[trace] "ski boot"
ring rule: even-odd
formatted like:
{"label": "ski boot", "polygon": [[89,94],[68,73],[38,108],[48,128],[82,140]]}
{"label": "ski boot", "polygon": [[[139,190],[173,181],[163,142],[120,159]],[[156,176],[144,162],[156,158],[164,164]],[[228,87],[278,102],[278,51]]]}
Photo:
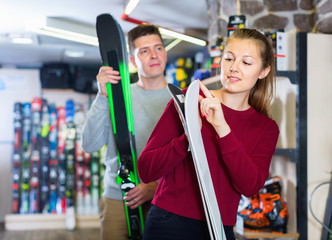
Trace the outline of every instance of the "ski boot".
{"label": "ski boot", "polygon": [[287,233],[288,212],[287,203],[286,204],[281,196],[280,176],[275,178],[268,179],[265,185],[259,192],[259,196],[261,203],[261,210],[257,212],[250,215],[248,219],[244,223],[244,227],[250,230],[259,231],[270,231],[280,233]]}
{"label": "ski boot", "polygon": [[260,211],[260,203],[259,194],[255,194],[254,196],[248,198],[244,196],[241,196],[241,198],[238,210],[238,216],[242,217],[245,222],[249,217],[251,215]]}

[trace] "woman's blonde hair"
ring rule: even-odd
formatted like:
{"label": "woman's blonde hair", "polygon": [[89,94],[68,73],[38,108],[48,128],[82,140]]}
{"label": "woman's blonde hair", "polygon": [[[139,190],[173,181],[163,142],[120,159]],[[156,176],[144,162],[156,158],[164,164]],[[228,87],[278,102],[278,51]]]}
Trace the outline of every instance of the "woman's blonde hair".
{"label": "woman's blonde hair", "polygon": [[226,47],[229,42],[233,39],[244,39],[251,40],[255,41],[258,45],[260,49],[260,53],[262,61],[262,70],[270,66],[270,70],[266,77],[262,79],[258,79],[255,85],[251,90],[249,97],[249,105],[259,112],[263,114],[268,116],[268,111],[270,107],[273,96],[275,83],[275,76],[276,72],[275,65],[275,60],[274,51],[271,43],[265,35],[254,29],[241,28],[234,31],[231,36],[226,39],[224,46]]}

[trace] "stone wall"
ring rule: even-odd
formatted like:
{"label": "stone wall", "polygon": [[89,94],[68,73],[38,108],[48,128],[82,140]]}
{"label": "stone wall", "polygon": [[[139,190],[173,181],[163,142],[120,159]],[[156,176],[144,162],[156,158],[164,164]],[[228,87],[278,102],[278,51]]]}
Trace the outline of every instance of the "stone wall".
{"label": "stone wall", "polygon": [[332,0],[206,0],[209,16],[209,21],[208,38],[210,45],[215,45],[218,38],[227,36],[227,25],[230,15],[245,15],[247,22],[246,27],[259,29],[262,30],[275,30],[282,29],[286,31],[294,29],[305,32],[315,32],[332,34]]}

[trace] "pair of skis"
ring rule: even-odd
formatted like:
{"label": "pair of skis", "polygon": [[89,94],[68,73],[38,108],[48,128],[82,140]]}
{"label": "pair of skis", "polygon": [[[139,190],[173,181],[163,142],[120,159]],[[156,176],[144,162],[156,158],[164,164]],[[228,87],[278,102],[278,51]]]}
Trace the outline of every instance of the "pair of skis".
{"label": "pair of skis", "polygon": [[199,82],[196,80],[191,83],[185,95],[179,88],[171,84],[168,84],[168,89],[172,96],[176,105],[179,110],[180,117],[184,123],[184,128],[189,140],[189,144],[192,155],[198,181],[208,226],[211,240],[224,240],[226,239],[215,193],[206,156],[203,142],[201,134],[201,129],[199,121],[198,99],[199,93]]}
{"label": "pair of skis", "polygon": [[[96,25],[100,51],[104,66],[112,66],[114,70],[119,71],[121,76],[121,82],[117,84],[107,84],[107,89],[109,101],[111,116],[117,147],[119,164],[118,181],[124,193],[135,187],[139,182],[136,166],[137,157],[135,148],[133,118],[132,113],[130,85],[130,79],[127,64],[128,59],[125,42],[124,35],[120,26],[112,16],[108,14],[103,14],[98,16]],[[194,161],[199,184],[211,238],[213,240],[219,240],[226,239],[213,186],[211,177],[203,145],[198,116],[198,100],[199,88],[197,81],[190,84],[186,98],[180,89],[171,84],[167,85],[176,103],[183,113],[182,118],[185,119],[185,116],[197,116],[197,118],[193,117],[187,119],[185,126],[185,130],[188,134],[190,146]],[[143,228],[143,216],[141,207],[133,210],[125,206],[129,236],[130,239],[142,239]],[[184,104],[183,99],[186,99]]]}
{"label": "pair of skis", "polygon": [[[130,79],[127,63],[128,60],[126,44],[124,34],[120,26],[114,18],[108,14],[102,14],[97,17],[96,27],[102,61],[104,66],[110,66],[115,70],[120,72],[121,80],[119,84],[114,84],[106,83],[114,135],[116,142],[119,165],[118,177],[117,181],[121,188],[124,194],[135,187],[139,182],[136,164],[137,159],[134,136],[134,129],[131,100]],[[125,210],[127,221],[128,231],[130,239],[142,239],[144,221],[142,207],[134,209],[128,208],[125,204]]]}

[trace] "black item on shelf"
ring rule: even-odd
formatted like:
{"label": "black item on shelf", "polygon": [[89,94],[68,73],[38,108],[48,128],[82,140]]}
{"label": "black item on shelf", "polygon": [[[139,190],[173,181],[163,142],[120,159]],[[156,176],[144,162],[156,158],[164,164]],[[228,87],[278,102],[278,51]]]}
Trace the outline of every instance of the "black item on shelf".
{"label": "black item on shelf", "polygon": [[53,63],[49,64],[44,64],[40,70],[40,76],[42,88],[47,89],[68,89],[72,88],[73,82],[72,75],[70,70],[70,66],[68,64],[58,63]]}
{"label": "black item on shelf", "polygon": [[73,87],[75,91],[83,93],[97,93],[98,89],[96,77],[99,71],[99,66],[77,66],[75,71],[75,75]]}

